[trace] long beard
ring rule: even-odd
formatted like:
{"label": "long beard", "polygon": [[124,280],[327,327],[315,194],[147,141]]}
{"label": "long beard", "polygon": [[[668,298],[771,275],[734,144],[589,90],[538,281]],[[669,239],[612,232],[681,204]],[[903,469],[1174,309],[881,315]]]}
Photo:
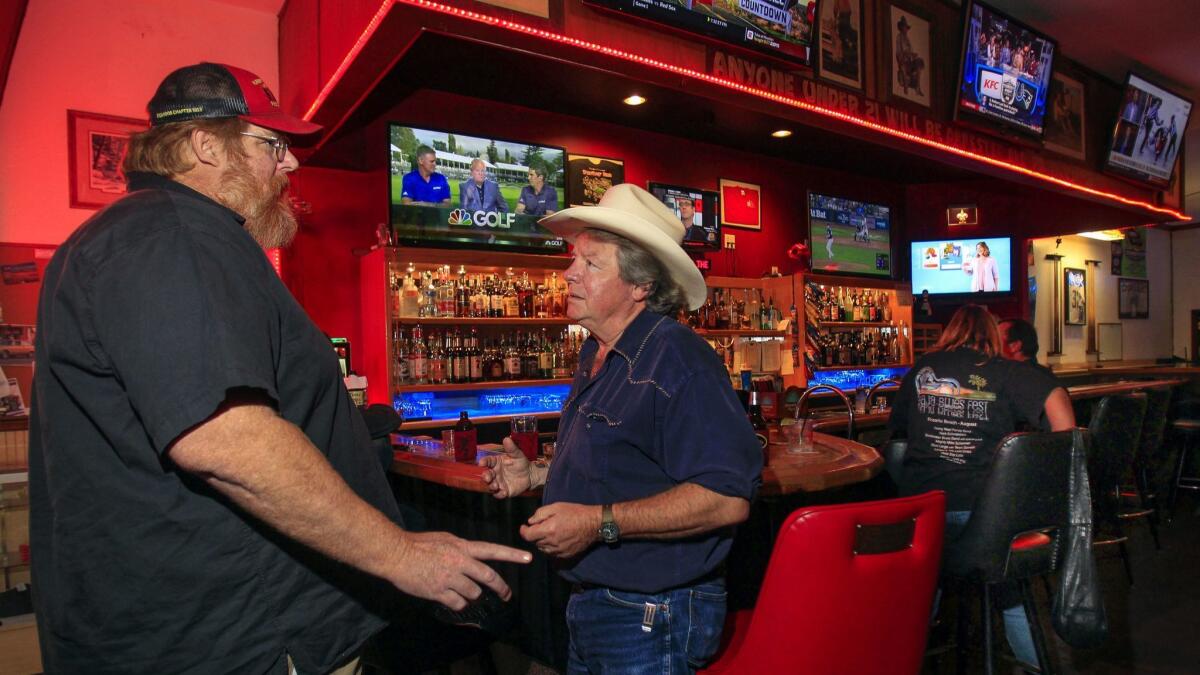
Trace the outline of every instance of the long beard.
{"label": "long beard", "polygon": [[289,182],[287,176],[282,174],[273,176],[266,184],[255,176],[244,159],[239,158],[232,163],[223,176],[215,198],[219,202],[245,218],[245,229],[265,249],[287,247],[296,235],[298,227],[287,192]]}

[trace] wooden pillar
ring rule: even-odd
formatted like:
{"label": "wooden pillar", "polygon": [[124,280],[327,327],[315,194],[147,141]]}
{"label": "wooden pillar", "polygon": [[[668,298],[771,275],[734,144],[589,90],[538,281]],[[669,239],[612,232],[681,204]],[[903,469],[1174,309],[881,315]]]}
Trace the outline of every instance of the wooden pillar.
{"label": "wooden pillar", "polygon": [[1046,356],[1058,356],[1062,354],[1062,318],[1061,313],[1063,305],[1062,296],[1062,278],[1061,261],[1064,256],[1057,254],[1047,254],[1044,258],[1052,263],[1052,297],[1050,302],[1052,327],[1051,334],[1051,342]]}

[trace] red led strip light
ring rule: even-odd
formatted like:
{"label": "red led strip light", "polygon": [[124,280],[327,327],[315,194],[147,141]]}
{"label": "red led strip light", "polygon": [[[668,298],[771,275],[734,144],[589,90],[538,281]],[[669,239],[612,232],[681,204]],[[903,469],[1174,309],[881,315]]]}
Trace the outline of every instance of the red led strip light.
{"label": "red led strip light", "polygon": [[1168,215],[1183,221],[1192,219],[1185,213],[1077,183],[1016,164],[965,150],[958,147],[899,130],[865,119],[755,87],[625,51],[570,37],[511,21],[426,0],[384,0],[377,12],[304,116],[310,120],[394,4],[406,4],[579,48],[698,80],[868,129],[1061,186],[1075,191]]}

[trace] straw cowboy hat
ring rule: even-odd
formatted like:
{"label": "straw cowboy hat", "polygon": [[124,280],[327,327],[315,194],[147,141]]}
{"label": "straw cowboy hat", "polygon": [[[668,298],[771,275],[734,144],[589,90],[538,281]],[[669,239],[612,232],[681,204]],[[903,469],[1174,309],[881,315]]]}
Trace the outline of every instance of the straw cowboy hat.
{"label": "straw cowboy hat", "polygon": [[596,206],[571,207],[541,219],[538,224],[571,242],[583,229],[590,228],[607,231],[622,236],[636,243],[663,265],[669,275],[684,291],[689,309],[696,309],[705,302],[707,291],[703,276],[681,246],[685,230],[680,218],[649,192],[632,184],[624,183],[608,189]]}

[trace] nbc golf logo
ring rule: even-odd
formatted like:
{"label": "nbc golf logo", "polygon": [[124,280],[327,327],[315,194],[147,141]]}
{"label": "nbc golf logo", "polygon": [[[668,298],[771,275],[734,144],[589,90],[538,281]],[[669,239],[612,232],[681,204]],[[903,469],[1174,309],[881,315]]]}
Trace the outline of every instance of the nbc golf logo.
{"label": "nbc golf logo", "polygon": [[461,208],[451,210],[448,215],[447,224],[451,226],[480,227],[511,229],[516,214],[479,210],[472,212]]}

